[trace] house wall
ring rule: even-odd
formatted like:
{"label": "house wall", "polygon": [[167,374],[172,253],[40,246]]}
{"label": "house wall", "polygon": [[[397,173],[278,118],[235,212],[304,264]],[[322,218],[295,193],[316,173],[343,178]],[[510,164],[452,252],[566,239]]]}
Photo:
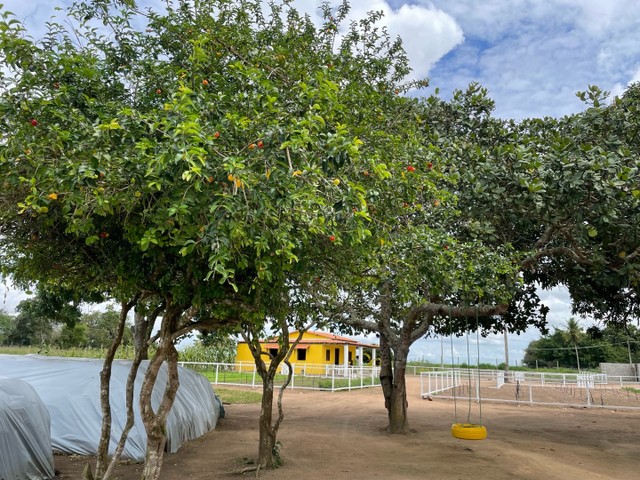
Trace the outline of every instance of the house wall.
{"label": "house wall", "polygon": [[[237,350],[235,362],[244,364],[248,363],[250,368],[246,369],[248,371],[252,371],[254,364],[254,360],[250,350],[246,343],[237,343]],[[244,365],[242,370],[245,370]]]}
{"label": "house wall", "polygon": [[[344,365],[344,356],[345,350],[343,344],[311,344],[305,349],[297,349],[292,355],[290,361],[295,367],[296,374],[300,372],[303,368],[307,374],[316,374],[320,375],[325,373],[325,365],[332,365],[336,364],[336,349],[339,349],[338,360],[340,366]],[[242,371],[253,371],[254,361],[247,343],[238,343],[236,358],[236,363],[242,363]],[[349,346],[348,350],[350,355],[352,365],[357,366],[358,364],[356,357],[358,355],[356,346]],[[308,332],[302,337],[306,340],[323,340],[323,337]],[[302,359],[304,354],[299,352],[306,352],[306,358]]]}

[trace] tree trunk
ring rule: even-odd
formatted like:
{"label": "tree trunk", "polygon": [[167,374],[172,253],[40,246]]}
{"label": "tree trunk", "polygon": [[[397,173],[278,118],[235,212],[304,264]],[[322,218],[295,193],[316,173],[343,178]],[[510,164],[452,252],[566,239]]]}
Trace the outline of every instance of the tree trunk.
{"label": "tree trunk", "polygon": [[380,358],[380,380],[385,403],[385,407],[388,411],[391,407],[393,388],[393,375],[392,356],[388,341],[385,334],[381,332],[380,337],[379,360]]}
{"label": "tree trunk", "polygon": [[393,434],[410,432],[407,414],[406,381],[405,376],[408,351],[411,344],[412,322],[405,322],[401,329],[400,335],[390,339],[387,332],[391,332],[392,309],[390,287],[386,282],[382,287],[381,304],[380,313],[378,319],[378,328],[380,336],[380,358],[381,362],[380,379],[388,415],[388,431]]}
{"label": "tree trunk", "polygon": [[90,467],[86,468],[83,477],[86,480],[94,478],[97,480],[108,479],[105,474],[109,461],[108,454],[111,437],[111,432],[112,420],[110,398],[110,384],[112,364],[115,357],[116,352],[122,341],[127,315],[137,300],[137,296],[129,302],[121,302],[121,308],[119,318],[119,322],[115,337],[106,354],[100,374],[100,398],[102,417],[101,430],[97,453],[96,469],[95,477],[93,475]]}
{"label": "tree trunk", "polygon": [[155,320],[155,318],[148,319],[145,314],[136,310],[134,316],[134,327],[133,331],[134,341],[134,351],[140,352],[141,360],[148,360],[148,353],[149,327]]}
{"label": "tree trunk", "polygon": [[166,436],[163,428],[154,428],[155,433],[151,435],[147,434],[147,444],[144,469],[140,480],[154,480],[159,478],[163,462],[163,458],[166,441]]}
{"label": "tree trunk", "polygon": [[388,409],[389,427],[389,432],[393,434],[405,434],[410,432],[407,411],[408,405],[406,387],[406,365],[409,346],[403,342],[396,349],[393,363],[394,367],[392,387]]}
{"label": "tree trunk", "polygon": [[147,348],[143,350],[136,350],[135,354],[127,380],[125,393],[126,399],[126,421],[124,426],[117,446],[104,475],[104,480],[109,480],[119,462],[127,440],[130,431],[133,427],[135,423],[134,408],[134,394],[135,382],[140,365],[142,361],[142,357],[146,356]]}
{"label": "tree trunk", "polygon": [[151,334],[151,328],[158,317],[162,313],[164,306],[164,302],[154,307],[148,304],[136,309],[133,319],[133,343],[135,352],[140,351],[142,360],[149,360],[149,338]]}
{"label": "tree trunk", "polygon": [[259,446],[257,463],[260,469],[267,468],[272,468],[278,466],[277,461],[274,457],[274,451],[276,435],[272,428],[273,408],[274,384],[273,376],[267,376],[263,381],[263,392],[261,404],[261,411],[259,421]]}
{"label": "tree trunk", "polygon": [[[268,369],[262,358],[263,353],[257,331],[253,325],[248,325],[242,335],[247,344],[253,356],[257,371],[262,380],[263,386],[263,393],[261,403],[261,411],[259,421],[259,441],[258,458],[256,462],[258,470],[265,468],[274,468],[280,466],[281,460],[277,446],[277,435],[280,425],[284,418],[282,403],[284,391],[290,383],[293,375],[293,368],[289,361],[290,356],[302,338],[303,334],[315,323],[313,322],[298,331],[298,338],[291,345],[285,317],[277,319],[280,328],[279,347],[278,353],[272,357]],[[288,375],[280,389],[278,400],[278,414],[274,423],[273,418],[274,380],[279,367],[283,361],[288,367]]]}
{"label": "tree trunk", "polygon": [[[172,335],[178,316],[183,312],[178,308],[166,307],[160,331],[160,344],[154,356],[149,363],[141,389],[140,398],[141,415],[147,436],[147,448],[144,469],[140,480],[157,480],[162,467],[164,450],[166,443],[166,420],[173,404],[179,387],[178,368],[178,355],[174,345]],[[152,405],[152,394],[160,368],[165,361],[167,365],[167,382],[165,386],[163,398],[155,412]]]}

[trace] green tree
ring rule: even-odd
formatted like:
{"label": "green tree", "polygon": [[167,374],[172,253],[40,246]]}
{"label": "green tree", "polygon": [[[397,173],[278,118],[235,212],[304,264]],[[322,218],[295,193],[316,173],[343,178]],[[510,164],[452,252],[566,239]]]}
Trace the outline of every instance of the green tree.
{"label": "green tree", "polygon": [[85,347],[87,343],[87,333],[88,329],[86,324],[81,323],[77,323],[71,327],[67,325],[63,325],[61,330],[56,339],[56,344],[62,348]]}
{"label": "green tree", "polygon": [[468,136],[470,146],[451,169],[460,174],[458,207],[473,213],[472,220],[461,225],[470,237],[482,235],[485,242],[511,243],[517,251],[529,252],[520,259],[525,283],[539,282],[545,289],[562,283],[568,286],[578,313],[601,312],[603,316],[624,322],[634,313],[621,302],[632,293],[636,267],[636,256],[626,257],[637,248],[638,233],[636,219],[638,202],[637,141],[633,119],[637,101],[632,93],[637,87],[632,85],[622,98],[608,106],[603,100],[605,93],[594,87],[580,94],[590,106],[584,112],[561,119],[526,119],[520,122],[498,120],[491,117],[492,102],[486,98],[486,91],[476,86],[465,92],[457,92],[451,102],[428,100],[432,107],[429,125],[432,121],[441,135]]}
{"label": "green tree", "polygon": [[521,259],[529,254],[528,246],[514,245],[511,239],[497,238],[490,218],[478,216],[461,177],[465,170],[463,162],[471,163],[483,148],[483,138],[477,138],[474,132],[488,122],[496,133],[504,131],[503,121],[488,119],[492,104],[478,87],[472,85],[466,94],[459,92],[450,103],[433,97],[420,102],[406,102],[402,109],[414,120],[402,122],[397,138],[402,147],[388,149],[387,170],[383,176],[376,176],[367,180],[368,204],[374,218],[371,240],[366,243],[367,255],[352,258],[348,270],[357,280],[350,289],[342,322],[354,327],[376,332],[380,335],[381,377],[391,432],[404,433],[410,431],[406,410],[407,402],[404,376],[409,348],[417,340],[429,334],[459,334],[478,328],[484,333],[502,332],[506,325],[513,332],[523,331],[529,324],[544,326],[546,310],[537,300],[533,289],[522,282],[519,276]]}
{"label": "green tree", "polygon": [[[82,315],[79,322],[86,327],[86,337],[85,346],[93,348],[105,348],[111,344],[117,330],[119,313],[110,305],[105,311],[95,311]],[[122,345],[127,346],[132,345],[132,330],[127,323],[127,328],[125,328],[123,334]]]}
{"label": "green tree", "polygon": [[[542,366],[551,367],[577,368],[578,360],[576,353],[576,346],[579,353],[580,368],[597,368],[600,363],[608,362],[619,363],[636,363],[638,359],[638,347],[639,341],[638,330],[633,324],[623,328],[614,324],[600,328],[595,326],[589,327],[584,333],[579,326],[570,328],[568,321],[565,329],[558,328],[551,334],[543,335],[540,339],[532,341],[525,351],[524,363],[530,367]],[[576,339],[572,340],[571,329]]]}
{"label": "green tree", "polygon": [[54,336],[54,325],[50,318],[44,317],[33,311],[30,304],[25,302],[29,302],[29,300],[23,300],[17,307],[18,312],[13,327],[7,336],[7,343],[11,345],[28,346],[39,346],[50,345]]}
{"label": "green tree", "polygon": [[568,340],[573,347],[575,351],[576,365],[578,370],[580,370],[580,359],[578,349],[578,344],[580,344],[584,333],[579,323],[575,318],[571,317],[567,322],[566,327],[565,334]]}
{"label": "green tree", "polygon": [[[636,83],[628,88],[621,97],[611,102],[604,101],[608,94],[593,86],[578,95],[590,106],[585,112],[567,119],[563,127],[569,140],[566,149],[571,152],[579,152],[589,167],[582,179],[586,196],[593,202],[591,210],[587,210],[581,219],[583,226],[581,239],[587,254],[583,256],[580,264],[561,272],[565,278],[577,313],[590,316],[607,324],[617,324],[623,327],[640,314],[640,304],[638,300],[638,285],[640,233],[638,229],[638,208],[640,204],[638,157],[640,146],[637,134],[640,84]],[[553,268],[563,268],[559,265],[552,265]]]}
{"label": "green tree", "polygon": [[69,299],[68,292],[54,292],[50,290],[39,289],[33,298],[27,299],[20,302],[17,307],[17,312],[12,329],[8,332],[7,342],[12,345],[30,345],[39,346],[50,345],[55,342],[59,334],[57,330],[65,326],[69,328],[74,327],[80,315],[77,304]]}
{"label": "green tree", "polygon": [[[401,220],[388,230],[397,236],[384,237],[394,255],[376,254],[385,261],[388,277],[373,269],[381,281],[368,299],[379,299],[376,316],[387,315],[382,324],[368,323],[365,328],[381,332],[382,347],[392,339],[398,373],[401,378],[403,351],[397,348],[432,330],[444,333],[457,333],[474,324],[472,305],[483,305],[501,317],[484,316],[479,307],[478,322],[483,332],[499,331],[502,326],[517,332],[530,323],[545,331],[547,307],[541,303],[535,290],[537,284],[547,288],[561,284],[569,286],[577,313],[599,312],[611,320],[633,318],[637,266],[638,224],[634,219],[638,211],[637,137],[634,128],[635,96],[627,94],[610,107],[604,107],[600,90],[593,86],[582,96],[593,105],[583,113],[562,119],[528,119],[518,122],[492,118],[493,104],[482,87],[472,83],[466,91],[457,91],[449,102],[430,96],[415,117],[423,130],[428,150],[426,163],[410,162],[412,176],[426,166],[444,174],[429,179],[431,184],[414,179],[422,194],[416,202],[399,186],[383,194],[380,209]],[[385,404],[398,410],[397,418],[405,419],[406,400],[395,403],[389,395]],[[435,204],[434,197],[442,214],[438,218],[419,212],[421,206]],[[384,374],[393,388],[402,385],[388,368]],[[348,320],[352,325],[365,326],[362,313],[359,319]],[[392,282],[392,275],[402,272],[402,282]],[[455,256],[448,265],[444,246]],[[410,211],[407,215],[394,210],[399,204]],[[408,424],[397,421],[397,429],[407,431]],[[436,194],[426,202],[424,192]],[[385,325],[396,326],[393,333]],[[385,298],[390,306],[382,308]],[[400,307],[395,313],[393,301]],[[454,195],[441,195],[448,190]]]}
{"label": "green tree", "polygon": [[234,363],[237,349],[237,343],[233,336],[221,332],[205,331],[200,334],[193,344],[181,349],[179,353],[181,361],[198,362],[229,363]]}
{"label": "green tree", "polygon": [[[470,238],[481,237],[484,244],[509,245],[520,254],[516,256],[523,281],[530,289],[537,285],[547,288],[566,284],[572,297],[574,313],[591,316],[608,324],[627,325],[637,314],[638,239],[639,235],[637,218],[639,202],[637,156],[639,149],[637,134],[638,85],[632,85],[621,98],[609,103],[604,100],[606,93],[593,86],[578,94],[588,105],[584,112],[559,119],[526,119],[519,122],[491,118],[492,103],[479,86],[473,85],[465,92],[456,92],[449,103],[435,97],[427,100],[428,126],[440,135],[462,138],[459,142],[463,154],[449,167],[451,173],[459,173],[457,208],[470,215],[459,223],[459,233]],[[527,302],[539,303],[533,291]]]}
{"label": "green tree", "polygon": [[[379,151],[389,145],[359,140],[360,122],[386,102],[396,104],[395,86],[408,71],[399,45],[382,37],[369,21],[351,31],[340,50],[333,49],[337,27],[330,15],[320,30],[287,3],[269,5],[265,14],[259,1],[177,3],[162,13],[148,12],[142,32],[133,26],[141,20],[131,2],[92,1],[76,3],[68,13],[70,28],[52,22],[45,38],[37,44],[24,36],[23,27],[4,12],[0,50],[7,69],[2,79],[0,128],[6,141],[0,146],[2,249],[4,271],[23,283],[35,282],[72,289],[80,300],[95,296],[114,299],[122,305],[114,341],[107,355],[102,377],[103,433],[96,477],[109,477],[119,449],[107,468],[106,449],[110,432],[108,381],[111,361],[125,329],[127,313],[135,308],[136,351],[142,355],[151,341],[158,344],[143,383],[141,402],[148,452],[143,478],[158,478],[165,441],[164,423],[178,388],[176,339],[194,329],[218,328],[224,324],[268,317],[268,305],[261,296],[286,289],[286,276],[297,264],[312,265],[311,260],[339,245],[357,245],[369,234],[366,204],[360,182],[345,175],[350,171],[383,172]],[[151,394],[159,367],[166,361],[170,374],[161,406],[152,409]],[[162,318],[159,332],[152,336],[150,327],[158,316]],[[378,127],[370,136],[384,138],[385,132]],[[399,57],[391,61],[377,52]]]}
{"label": "green tree", "polygon": [[0,310],[0,345],[6,345],[8,338],[9,334],[13,328],[14,320],[15,322],[15,317],[6,313],[4,310]]}

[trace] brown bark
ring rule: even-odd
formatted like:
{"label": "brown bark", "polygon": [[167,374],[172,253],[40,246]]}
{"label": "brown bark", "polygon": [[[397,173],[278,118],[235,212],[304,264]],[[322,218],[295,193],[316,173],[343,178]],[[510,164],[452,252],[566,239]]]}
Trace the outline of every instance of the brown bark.
{"label": "brown bark", "polygon": [[[166,420],[173,404],[179,387],[178,368],[178,355],[173,342],[172,333],[178,317],[183,311],[178,307],[172,307],[169,301],[165,310],[159,335],[160,344],[154,356],[149,363],[141,389],[140,398],[141,415],[147,436],[147,447],[144,470],[140,479],[145,480],[158,480],[162,466],[164,450],[166,443]],[[163,397],[156,411],[152,408],[152,394],[160,368],[165,361],[167,365],[167,382],[165,386]]]}
{"label": "brown bark", "polygon": [[270,358],[271,361],[268,367],[262,358],[263,353],[258,333],[252,324],[243,335],[251,351],[256,366],[257,372],[262,379],[263,387],[263,393],[261,401],[261,411],[259,419],[259,439],[258,456],[256,463],[258,469],[275,467],[277,462],[274,456],[274,450],[277,433],[272,424],[273,420],[273,407],[274,379],[277,372],[277,368],[284,356],[282,352],[282,342],[280,342],[280,348],[277,355]]}
{"label": "brown bark", "polygon": [[166,435],[163,433],[148,435],[144,469],[140,479],[145,480],[150,480],[159,478],[163,462],[164,451],[166,443]]}
{"label": "brown bark", "polygon": [[406,387],[406,364],[408,352],[410,346],[409,335],[405,335],[395,341],[392,347],[387,336],[381,333],[380,338],[380,379],[388,417],[388,431],[393,434],[402,434],[410,432],[407,410],[408,405]]}
{"label": "brown bark", "polygon": [[126,421],[124,426],[118,444],[104,475],[104,479],[109,479],[113,473],[114,469],[118,464],[125,446],[129,433],[135,424],[134,409],[133,410],[135,380],[141,363],[148,350],[145,348],[135,350],[135,354],[127,380],[126,389]]}
{"label": "brown bark", "polygon": [[102,369],[100,375],[100,398],[102,417],[101,431],[97,454],[95,477],[91,472],[90,466],[86,469],[84,477],[86,480],[95,478],[96,480],[109,479],[105,474],[109,460],[108,453],[111,436],[111,430],[112,420],[110,400],[110,384],[112,365],[116,352],[122,341],[126,320],[128,313],[138,300],[137,296],[129,302],[121,302],[121,308],[118,326],[114,339],[106,353]]}
{"label": "brown bark", "polygon": [[[257,371],[263,381],[263,393],[261,403],[261,411],[259,421],[259,440],[258,457],[256,462],[258,471],[264,468],[274,468],[279,466],[281,462],[277,448],[277,434],[281,423],[284,418],[282,403],[284,391],[291,381],[293,371],[289,359],[303,335],[314,324],[312,323],[299,330],[297,339],[291,345],[286,320],[279,321],[281,333],[279,340],[279,349],[277,355],[271,357],[271,361],[268,368],[262,358],[263,353],[259,338],[253,325],[249,325],[246,331],[241,334],[249,347],[255,362]],[[288,366],[288,375],[280,390],[278,397],[278,415],[274,423],[273,418],[274,378],[282,361]]]}
{"label": "brown bark", "polygon": [[388,406],[389,432],[393,434],[405,434],[410,432],[407,410],[408,406],[406,386],[406,365],[408,348],[400,344],[395,352],[393,378],[389,408]]}
{"label": "brown bark", "polygon": [[385,407],[388,411],[391,407],[393,386],[393,375],[392,356],[388,341],[385,334],[380,333],[380,340],[379,356],[380,360],[380,380],[384,399]]}
{"label": "brown bark", "polygon": [[274,387],[273,378],[268,378],[263,381],[263,392],[259,422],[259,428],[260,432],[259,441],[258,458],[257,463],[260,468],[272,468],[276,466],[276,461],[274,458],[274,450],[277,432],[274,432],[272,428],[273,406],[273,401]]}
{"label": "brown bark", "polygon": [[[133,334],[134,342],[134,352],[140,352],[141,360],[148,360],[148,351],[149,329],[149,322],[145,314],[136,310],[134,316],[134,325]],[[155,316],[151,321],[155,320]]]}

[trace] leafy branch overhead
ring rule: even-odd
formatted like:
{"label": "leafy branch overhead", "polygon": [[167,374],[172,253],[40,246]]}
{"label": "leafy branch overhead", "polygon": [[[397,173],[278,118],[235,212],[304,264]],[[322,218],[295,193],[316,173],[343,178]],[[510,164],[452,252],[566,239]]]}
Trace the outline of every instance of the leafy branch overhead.
{"label": "leafy branch overhead", "polygon": [[[74,302],[113,299],[122,305],[119,332],[129,309],[135,310],[138,350],[158,341],[153,368],[167,362],[175,373],[175,340],[193,329],[224,330],[244,327],[257,335],[268,322],[282,329],[314,322],[375,331],[380,335],[383,387],[392,432],[408,432],[404,371],[411,343],[427,334],[459,334],[477,324],[482,333],[523,330],[532,325],[545,329],[547,309],[540,301],[535,288],[568,285],[576,311],[621,324],[637,316],[640,246],[637,112],[638,84],[610,105],[596,86],[581,95],[589,106],[583,113],[559,119],[528,119],[518,122],[492,117],[493,102],[478,83],[449,99],[419,96],[427,80],[408,81],[409,64],[400,39],[390,38],[376,11],[352,22],[349,3],[322,6],[323,21],[317,26],[289,2],[205,0],[168,2],[164,11],[139,10],[134,0],[87,0],[73,3],[63,24],[52,19],[45,37],[34,41],[9,12],[2,11],[0,21],[0,233],[0,272],[20,283],[68,293]],[[178,385],[172,375],[162,409],[156,412],[147,404],[145,422],[154,447],[147,478],[158,476],[162,455],[162,424]],[[151,337],[151,325],[161,316],[160,330]],[[151,369],[146,387],[156,382]]]}

